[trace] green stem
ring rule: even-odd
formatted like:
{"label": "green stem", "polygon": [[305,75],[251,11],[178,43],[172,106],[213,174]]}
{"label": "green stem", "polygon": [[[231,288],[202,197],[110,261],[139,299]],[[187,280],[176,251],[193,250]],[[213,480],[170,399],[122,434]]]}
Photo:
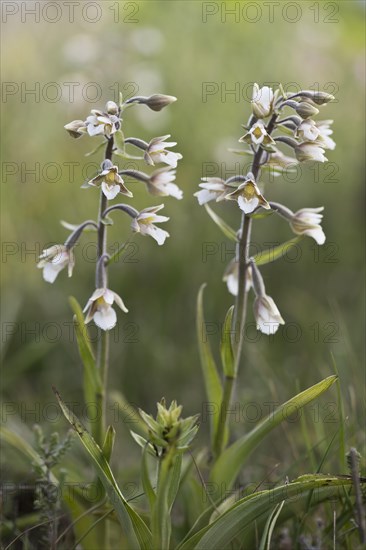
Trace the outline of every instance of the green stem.
{"label": "green stem", "polygon": [[[97,442],[102,448],[106,431],[106,414],[108,373],[109,359],[109,332],[99,329],[98,334],[96,361],[97,368],[99,372],[102,384],[102,391],[96,395],[97,415],[95,430],[95,436]],[[107,286],[108,284],[107,261],[102,267],[101,263],[107,256],[107,226],[102,222],[103,214],[107,207],[107,199],[101,189],[100,194],[100,202],[98,220],[98,252],[96,268],[96,280],[98,287],[103,279],[103,284]],[[95,530],[96,546],[107,550],[109,537],[107,520],[102,522]],[[109,137],[105,153],[105,160],[112,160],[114,137]],[[98,479],[98,488],[103,489],[100,482]],[[102,500],[104,497],[104,491],[102,491]],[[100,272],[104,273],[100,278]]]}
{"label": "green stem", "polygon": [[[223,396],[220,411],[216,442],[214,450],[216,458],[223,452],[228,421],[228,412],[230,407],[241,358],[244,338],[244,331],[247,309],[248,293],[246,289],[247,283],[247,276],[249,260],[249,251],[251,235],[252,221],[251,216],[243,213],[241,223],[237,248],[237,254],[239,267],[238,282],[238,293],[235,302],[233,321],[233,346],[235,358],[235,371],[233,377],[226,377],[224,381]],[[264,151],[260,146],[254,156],[251,171],[254,175],[254,179],[257,180],[260,171],[262,155]],[[274,129],[278,114],[274,114],[270,120],[267,127],[267,133],[271,134]]]}

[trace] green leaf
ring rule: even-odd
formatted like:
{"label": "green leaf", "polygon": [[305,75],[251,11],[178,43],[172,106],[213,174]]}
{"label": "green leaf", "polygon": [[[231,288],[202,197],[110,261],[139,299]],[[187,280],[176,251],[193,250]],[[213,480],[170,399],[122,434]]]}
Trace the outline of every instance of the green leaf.
{"label": "green leaf", "polygon": [[224,374],[227,377],[235,377],[235,367],[234,354],[232,344],[232,319],[234,310],[234,306],[231,306],[228,311],[225,318],[222,334],[220,350]]}
{"label": "green leaf", "polygon": [[171,470],[171,476],[168,493],[168,507],[170,512],[175,501],[178,492],[180,481],[182,465],[182,452],[175,457],[173,466]]}
{"label": "green leaf", "polygon": [[275,525],[285,503],[285,501],[283,501],[276,505],[273,511],[269,516],[265,525],[262,536],[259,548],[258,550],[270,550],[271,541],[273,532]]}
{"label": "green leaf", "polygon": [[153,539],[153,548],[161,550],[168,550],[171,533],[171,525],[170,510],[168,500],[171,482],[171,473],[174,466],[174,462],[177,457],[172,454],[176,452],[173,448],[161,460],[159,467],[158,481],[156,495],[156,499],[152,513],[151,523]]}
{"label": "green leaf", "polygon": [[213,523],[207,526],[186,541],[183,545],[179,545],[177,550],[218,550],[229,547],[231,541],[239,535],[242,548],[253,548],[247,537],[255,524],[259,527],[272,511],[273,507],[285,501],[285,506],[289,507],[287,513],[291,516],[294,506],[294,500],[301,503],[305,501],[309,491],[316,490],[316,503],[337,496],[342,496],[342,487],[351,485],[351,480],[334,476],[314,475],[307,475],[299,478],[293,482],[273,489],[254,493],[240,500],[236,504]]}
{"label": "green leaf", "polygon": [[116,432],[113,426],[109,425],[106,432],[105,439],[104,441],[102,450],[105,457],[108,462],[110,462],[111,457],[113,450]]}
{"label": "green leaf", "polygon": [[238,155],[245,156],[249,156],[249,157],[253,156],[254,152],[250,150],[246,150],[230,148],[229,147],[228,151]]}
{"label": "green leaf", "polygon": [[337,380],[337,376],[332,376],[328,377],[320,382],[300,393],[277,408],[273,413],[257,424],[253,430],[240,438],[222,453],[214,465],[211,474],[211,481],[217,484],[218,487],[226,486],[226,490],[230,490],[245,461],[253,451],[270,432],[282,422],[305,405],[318,397],[326,391]]}
{"label": "green leaf", "polygon": [[87,328],[84,321],[84,316],[80,305],[74,297],[70,297],[69,300],[70,305],[74,313],[74,325],[80,354],[84,367],[84,395],[86,403],[96,403],[96,395],[102,393],[102,385],[89,338]]}
{"label": "green leaf", "polygon": [[124,135],[121,129],[118,130],[118,131],[114,133],[114,141],[117,147],[119,152],[124,154],[125,152],[125,140]]}
{"label": "green leaf", "polygon": [[105,143],[107,142],[103,141],[97,145],[93,150],[85,154],[85,157],[89,157],[95,154],[102,148],[107,144]]}
{"label": "green leaf", "polygon": [[286,253],[289,248],[301,240],[303,236],[297,236],[275,247],[268,249],[264,250],[260,252],[254,256],[254,260],[257,266],[265,265],[274,261],[282,257]]}
{"label": "green leaf", "polygon": [[137,513],[128,503],[122,493],[114,477],[107,460],[101,449],[84,426],[72,411],[70,411],[55,388],[53,388],[59,404],[65,417],[72,426],[76,432],[93,462],[99,478],[101,481],[114,509],[131,548],[136,549],[150,550],[152,547],[152,541],[151,534],[145,523]]}
{"label": "green leaf", "polygon": [[235,230],[233,229],[220,217],[206,204],[205,203],[205,208],[207,212],[211,218],[221,230],[226,237],[235,242],[237,242],[237,236]]}
{"label": "green leaf", "polygon": [[143,489],[149,501],[150,509],[152,511],[155,504],[156,499],[156,495],[150,480],[150,477],[148,467],[148,459],[147,461],[149,451],[148,448],[148,443],[146,443],[143,449],[142,458],[141,474]]}
{"label": "green leaf", "polygon": [[210,423],[211,439],[214,443],[218,422],[220,403],[221,405],[223,391],[217,367],[213,357],[210,344],[208,340],[203,310],[203,293],[206,285],[204,283],[199,290],[197,301],[197,334],[200,359],[205,385],[206,394],[208,401],[208,405],[213,407],[212,415],[210,413]]}

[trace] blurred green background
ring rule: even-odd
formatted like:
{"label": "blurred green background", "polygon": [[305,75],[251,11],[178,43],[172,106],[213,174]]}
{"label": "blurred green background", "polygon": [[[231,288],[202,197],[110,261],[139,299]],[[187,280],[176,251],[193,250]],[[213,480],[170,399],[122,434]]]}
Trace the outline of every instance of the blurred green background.
{"label": "blurred green background", "polygon": [[[148,139],[170,133],[178,143],[176,150],[184,154],[177,171],[177,182],[184,191],[184,200],[150,197],[139,183],[129,183],[135,196],[130,203],[139,208],[164,203],[171,237],[162,248],[151,239],[134,236],[135,249],[110,269],[110,286],[122,296],[131,312],[119,315],[119,333],[111,337],[110,388],[123,391],[130,401],[152,413],[161,396],[182,402],[186,413],[202,412],[205,401],[195,333],[195,300],[200,285],[206,281],[205,306],[215,352],[219,346],[219,327],[232,300],[221,278],[233,250],[193,196],[203,175],[227,176],[235,169],[243,170],[243,158],[227,152],[228,147],[237,147],[249,114],[252,83],[282,83],[287,90],[318,89],[333,93],[337,100],[324,108],[318,118],[334,119],[335,151],[328,151],[329,165],[304,166],[297,182],[279,177],[267,183],[265,196],[293,208],[325,206],[326,245],[318,249],[310,239],[301,241],[298,261],[282,260],[262,268],[266,286],[288,324],[270,339],[249,329],[235,401],[245,407],[254,402],[253,410],[243,409],[244,418],[233,427],[240,434],[268,411],[268,403],[282,401],[333,372],[332,354],[339,370],[347,427],[347,445],[357,444],[364,416],[360,389],[364,381],[363,239],[364,219],[363,177],[364,131],[364,4],[360,2],[298,2],[296,13],[287,2],[275,3],[272,20],[268,6],[258,2],[204,3],[193,1],[119,3],[99,2],[99,10],[75,8],[74,22],[61,2],[61,19],[51,7],[36,21],[33,15],[10,14],[3,26],[2,70],[3,84],[2,112],[2,201],[3,255],[2,260],[3,396],[7,424],[23,430],[37,421],[48,431],[66,429],[65,421],[47,422],[47,404],[54,402],[51,385],[57,386],[66,401],[82,404],[82,369],[72,331],[68,296],[73,295],[84,305],[94,288],[94,265],[81,256],[92,258],[96,247],[84,248],[92,234],[84,236],[72,280],[63,272],[53,286],[44,282],[35,257],[49,243],[63,242],[68,234],[58,220],[76,223],[97,216],[98,191],[79,189],[87,173],[92,176],[101,154],[88,158],[83,155],[94,148],[99,138],[70,139],[62,126],[73,119],[86,118],[91,108],[100,108],[120,90],[127,96],[159,92],[175,95],[179,101],[158,114],[142,106],[127,111],[124,122],[125,135]],[[253,472],[281,463],[280,476],[295,462],[292,474],[308,470],[299,422],[279,430],[253,458]],[[338,428],[339,410],[335,388],[307,414],[314,445],[323,450]],[[270,217],[255,224],[253,239],[260,247],[292,237],[287,226],[280,218]],[[138,453],[123,422],[115,420],[112,406],[109,415],[117,430],[116,468],[126,467]],[[128,236],[128,221],[116,213],[109,233],[111,245]],[[214,207],[234,228],[239,225],[240,213],[235,204]],[[10,452],[5,459],[7,473],[20,468]],[[208,437],[205,421],[199,434],[203,441]],[[224,11],[240,6],[235,16]],[[55,408],[49,410],[49,420],[55,417]],[[25,172],[37,168],[37,176]],[[206,254],[210,242],[214,253]],[[248,322],[254,322],[250,307]],[[94,103],[95,92],[102,92]]]}

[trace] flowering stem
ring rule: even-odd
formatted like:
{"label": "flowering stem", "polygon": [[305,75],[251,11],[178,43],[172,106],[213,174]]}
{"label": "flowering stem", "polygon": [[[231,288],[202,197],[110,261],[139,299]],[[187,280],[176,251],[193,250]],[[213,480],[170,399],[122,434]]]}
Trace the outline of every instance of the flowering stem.
{"label": "flowering stem", "polygon": [[[249,264],[249,252],[251,233],[252,220],[250,215],[243,213],[241,223],[237,248],[237,256],[239,265],[238,286],[238,293],[235,302],[233,322],[233,338],[232,342],[235,360],[234,376],[226,376],[224,382],[223,398],[221,404],[218,424],[217,435],[214,448],[215,456],[219,456],[223,450],[225,439],[225,434],[227,430],[228,412],[231,402],[239,367],[243,344],[244,329],[246,317],[247,305],[247,275]],[[260,171],[262,157],[264,150],[260,145],[254,156],[251,171],[256,181]],[[269,136],[274,129],[278,114],[274,114],[270,120],[266,129]]]}
{"label": "flowering stem", "polygon": [[[109,358],[109,331],[99,330],[97,349],[97,368],[99,372],[102,383],[102,392],[97,397],[97,409],[98,413],[97,420],[97,429],[96,433],[97,441],[99,445],[103,444],[106,425],[106,394]],[[98,277],[103,257],[107,257],[107,227],[103,222],[103,214],[107,206],[107,198],[101,189],[100,199],[100,203],[98,221],[98,253],[96,271],[96,277]],[[112,160],[114,137],[109,137],[105,153],[105,160]],[[108,283],[107,268],[103,265],[103,282],[106,287]]]}

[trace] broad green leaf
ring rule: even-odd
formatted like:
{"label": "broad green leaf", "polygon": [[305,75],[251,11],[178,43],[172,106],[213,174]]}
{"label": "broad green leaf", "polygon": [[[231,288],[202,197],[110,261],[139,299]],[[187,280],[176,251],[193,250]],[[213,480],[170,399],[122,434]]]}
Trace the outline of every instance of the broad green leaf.
{"label": "broad green leaf", "polygon": [[302,239],[302,236],[297,236],[275,247],[268,249],[264,250],[260,252],[254,256],[254,260],[257,266],[265,265],[274,261],[280,258],[287,252],[290,247],[294,245]]}
{"label": "broad green leaf", "polygon": [[120,523],[132,549],[139,549],[150,550],[152,546],[151,534],[145,523],[137,513],[128,503],[124,497],[114,477],[107,460],[99,446],[84,426],[72,411],[70,411],[55,388],[54,391],[62,411],[65,417],[73,427],[93,462],[99,477],[111,502],[115,510]]}
{"label": "broad green leaf", "polygon": [[211,218],[221,230],[225,236],[231,240],[232,241],[236,242],[238,241],[236,233],[234,229],[233,229],[219,216],[206,204],[205,203],[205,208],[207,212]]}
{"label": "broad green leaf", "polygon": [[352,484],[350,479],[332,476],[316,475],[308,475],[299,478],[293,482],[273,489],[255,493],[238,501],[234,506],[221,516],[213,523],[207,526],[184,543],[178,546],[178,550],[218,550],[229,547],[231,541],[239,536],[243,548],[252,548],[246,537],[253,528],[253,524],[261,525],[272,511],[274,507],[284,501],[288,508],[287,512],[290,516],[295,500],[302,504],[307,498],[309,491],[316,490],[316,502],[318,503],[329,498],[339,497],[343,495],[342,488]]}
{"label": "broad green leaf", "polygon": [[[69,297],[69,302],[74,313],[74,324],[79,350],[80,355],[83,363],[84,381],[83,385],[84,389],[84,398],[86,403],[98,403],[103,391],[99,373],[97,369],[96,363],[89,338],[87,328],[84,321],[84,316],[80,306],[76,299],[73,297]],[[97,433],[99,422],[92,422],[91,425],[93,436],[101,442],[104,435]]]}
{"label": "broad green leaf", "polygon": [[215,439],[215,435],[218,421],[219,408],[222,400],[222,387],[215,361],[213,357],[210,344],[208,340],[203,310],[203,293],[206,285],[204,283],[199,290],[197,301],[197,334],[200,359],[205,384],[206,394],[208,401],[208,406],[213,408],[209,411],[210,415],[210,425],[211,437],[212,443]]}
{"label": "broad green leaf", "polygon": [[337,376],[333,376],[328,377],[320,382],[300,393],[277,408],[273,413],[257,424],[253,430],[240,438],[222,453],[214,465],[210,476],[211,482],[216,483],[218,487],[225,486],[226,490],[230,490],[245,461],[252,452],[271,431],[295,412],[297,412],[305,405],[318,397],[326,391],[337,380]]}
{"label": "broad green leaf", "polygon": [[234,306],[231,306],[228,311],[226,315],[222,332],[221,345],[220,344],[221,358],[223,367],[224,375],[227,377],[235,377],[235,367],[234,354],[232,344],[232,321]]}

